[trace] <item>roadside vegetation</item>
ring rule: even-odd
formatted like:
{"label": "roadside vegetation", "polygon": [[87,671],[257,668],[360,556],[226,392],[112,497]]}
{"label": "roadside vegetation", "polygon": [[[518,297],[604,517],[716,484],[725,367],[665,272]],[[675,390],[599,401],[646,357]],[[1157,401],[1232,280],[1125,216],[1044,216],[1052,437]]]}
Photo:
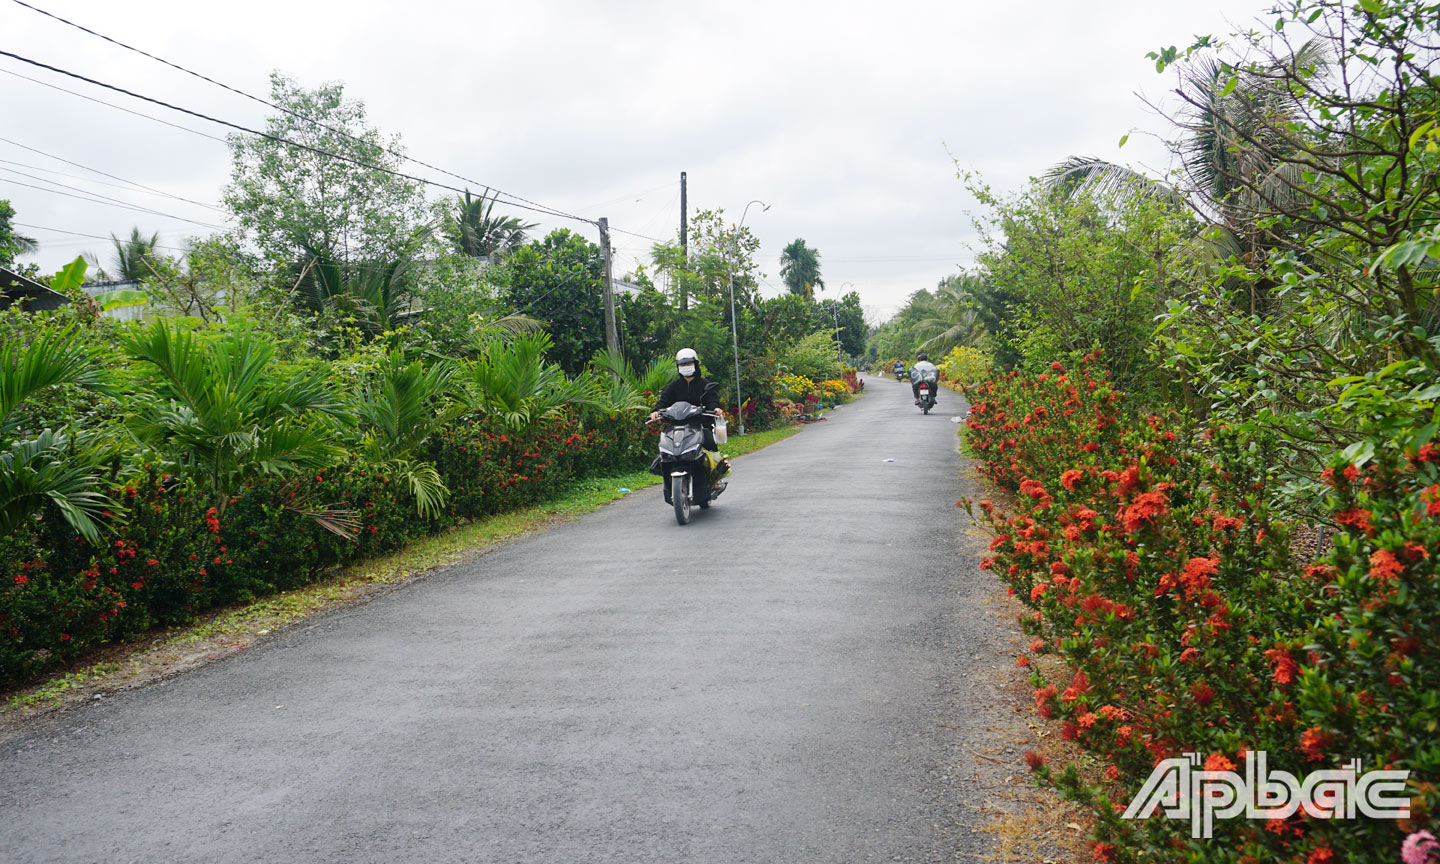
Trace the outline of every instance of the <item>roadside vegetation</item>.
{"label": "roadside vegetation", "polygon": [[[419,185],[396,174],[404,146],[365,124],[364,107],[333,84],[312,91],[277,73],[269,138],[232,137],[233,178],[222,196],[236,229],[169,250],[137,228],[114,233],[111,254],[79,258],[49,279],[15,262],[37,244],[11,230],[12,208],[0,201],[0,265],[40,280],[72,302],[54,311],[0,311],[0,690],[22,686],[95,650],[333,578],[338,572],[469,526],[493,526],[502,514],[540,513],[577,495],[586,503],[607,488],[639,488],[656,443],[642,421],[656,394],[675,374],[671,356],[682,345],[697,349],[728,413],[743,416],[749,435],[734,437],[726,452],[737,455],[803,415],[851,398],[865,331],[858,295],[818,300],[820,253],[797,240],[780,263],[792,293],[761,299],[755,238],[714,209],[693,216],[687,254],[664,242],[616,298],[619,346],[606,347],[603,322],[603,272],[599,247],[571,230],[531,238],[534,227],[488,192],[430,200]],[[138,289],[90,295],[83,283],[103,267],[105,276],[137,281]],[[733,279],[742,400],[736,395],[729,294]],[[142,321],[122,323],[112,313],[139,307]]]}
{"label": "roadside vegetation", "polygon": [[[1027,754],[1038,779],[1091,811],[1093,861],[1430,862],[1432,835],[1440,834],[1440,605],[1440,442],[1440,123],[1436,70],[1440,8],[1423,2],[1282,2],[1265,28],[1151,53],[1177,90],[1161,138],[1174,141],[1177,171],[1159,178],[1088,158],[1068,158],[1018,192],[998,192],[968,172],[960,178],[985,209],[975,217],[984,241],[975,269],[915,298],[866,348],[872,362],[905,359],[925,345],[972,400],[966,443],[1007,504],[961,501],[995,536],[984,566],[1027,607],[1019,622],[1034,642],[1016,662],[1032,671],[1036,710],[1085,752],[1085,765]],[[1213,839],[1193,839],[1188,820],[1120,818],[1160,760],[1195,752],[1203,769],[1243,772],[1247,755],[1259,752],[1301,781],[1359,758],[1362,769],[1407,770],[1408,820],[1327,818],[1313,807],[1276,819],[1216,819]]]}

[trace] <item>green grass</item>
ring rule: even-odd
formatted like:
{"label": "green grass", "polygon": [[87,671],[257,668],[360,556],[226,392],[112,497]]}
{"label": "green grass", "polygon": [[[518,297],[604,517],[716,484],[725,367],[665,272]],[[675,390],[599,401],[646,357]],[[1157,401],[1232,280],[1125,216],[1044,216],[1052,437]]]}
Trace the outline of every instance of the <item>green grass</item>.
{"label": "green grass", "polygon": [[67,692],[81,688],[91,682],[120,670],[122,665],[116,663],[103,662],[94,664],[80,671],[66,674],[51,681],[31,692],[9,698],[6,703],[6,708],[20,708],[36,706],[48,701],[58,700]]}

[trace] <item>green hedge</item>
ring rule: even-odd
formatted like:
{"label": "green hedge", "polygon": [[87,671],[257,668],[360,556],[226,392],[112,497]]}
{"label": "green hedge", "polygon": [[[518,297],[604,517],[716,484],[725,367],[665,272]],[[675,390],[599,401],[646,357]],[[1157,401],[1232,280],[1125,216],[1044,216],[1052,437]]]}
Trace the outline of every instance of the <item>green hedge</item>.
{"label": "green hedge", "polygon": [[[1019,493],[1008,514],[987,501],[975,507],[996,534],[982,568],[993,570],[1028,608],[1020,623],[1035,641],[1018,662],[1033,669],[1037,709],[1099,762],[1095,775],[1048,766],[1037,753],[1025,757],[1044,780],[1095,811],[1092,855],[1098,861],[1287,862],[1398,862],[1406,833],[1435,828],[1440,811],[1440,616],[1440,453],[1432,443],[1372,441],[1366,458],[1336,456],[1325,474],[1334,549],[1315,561],[1295,560],[1285,525],[1266,508],[1275,482],[1264,443],[1221,427],[1196,429],[1171,418],[1142,415],[1129,397],[1088,364],[1069,373],[1057,363],[1046,375],[1005,377],[973,389],[968,442],[995,483]],[[1192,840],[1187,820],[1124,821],[1120,815],[1161,760],[1198,752],[1206,770],[1242,770],[1247,751],[1267,752],[1269,771],[1284,770],[1300,779],[1359,757],[1362,769],[1410,770],[1410,820],[1326,819],[1297,814],[1282,820],[1216,819],[1213,840]],[[1063,672],[1040,673],[1032,655],[1060,654]]]}
{"label": "green hedge", "polygon": [[[0,540],[0,688],[13,687],[68,662],[100,643],[130,638],[153,627],[192,621],[199,612],[310,583],[347,562],[393,549],[464,520],[490,515],[552,498],[575,476],[603,471],[629,471],[649,464],[655,437],[645,430],[637,413],[582,424],[574,417],[557,418],[518,432],[501,428],[485,417],[463,418],[431,438],[428,454],[450,491],[443,515],[420,518],[408,488],[355,457],[312,475],[257,480],[229,502],[223,521],[191,484],[149,468],[112,494],[127,510],[126,519],[97,547],[80,540],[53,509]],[[324,510],[349,510],[358,524],[353,541],[324,528],[314,515]]]}

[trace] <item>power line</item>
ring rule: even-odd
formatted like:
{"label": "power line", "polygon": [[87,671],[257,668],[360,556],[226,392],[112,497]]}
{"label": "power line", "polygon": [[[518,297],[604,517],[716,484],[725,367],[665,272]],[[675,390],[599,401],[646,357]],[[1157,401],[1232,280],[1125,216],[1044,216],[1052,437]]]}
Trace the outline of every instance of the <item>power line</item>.
{"label": "power line", "polygon": [[226,139],[176,124],[166,120],[121,106],[47,82],[6,69],[0,68],[0,72],[65,93],[139,117],[224,144],[229,143]]}
{"label": "power line", "polygon": [[[18,61],[107,89],[163,107],[239,131],[361,167],[458,193],[463,193],[469,190],[388,168],[338,153],[251,128],[173,104],[38,61],[8,51],[0,50],[0,56],[9,57]],[[506,200],[507,205],[544,214],[592,224],[599,224],[591,220],[541,206],[532,207]]]}
{"label": "power line", "polygon": [[[359,143],[372,145],[342,129],[335,128],[265,99],[215,80],[209,77],[78,24],[21,0],[13,0],[19,5],[127,50],[137,53],[183,73],[199,79],[230,92]],[[486,190],[513,200],[505,203],[522,202],[534,206],[527,208],[522,208],[583,222],[593,221],[549,207],[428,163],[382,144],[379,149],[397,158],[411,162],[473,185],[482,187]]]}
{"label": "power line", "polygon": [[[175,219],[219,231],[228,230],[223,227],[155,210],[134,205],[111,198],[82,190],[52,181],[8,169],[0,168],[2,170],[39,180],[62,188],[85,193],[81,195],[12,180],[4,180],[9,184],[73,198],[91,203],[95,203],[167,218]],[[83,197],[89,195],[94,197]]]}
{"label": "power line", "polygon": [[0,141],[47,157],[120,182],[116,184],[108,183],[52,169],[1,159],[0,163],[29,168],[85,181],[133,191],[142,191],[202,207],[227,215],[227,211],[214,205],[191,199],[158,189],[74,162],[38,149],[33,148],[0,136]]}

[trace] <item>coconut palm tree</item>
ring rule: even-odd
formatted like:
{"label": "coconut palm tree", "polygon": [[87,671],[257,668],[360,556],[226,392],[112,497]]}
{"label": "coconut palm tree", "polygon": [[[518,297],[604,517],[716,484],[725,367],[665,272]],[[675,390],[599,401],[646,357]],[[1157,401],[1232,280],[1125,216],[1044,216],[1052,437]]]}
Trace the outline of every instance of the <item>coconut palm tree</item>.
{"label": "coconut palm tree", "polygon": [[514,217],[499,217],[492,212],[498,196],[483,194],[475,199],[467,189],[463,196],[457,196],[450,211],[445,214],[442,225],[444,233],[456,252],[473,257],[505,255],[526,243],[526,232],[535,228],[538,223],[524,223]]}
{"label": "coconut palm tree", "polygon": [[932,306],[934,314],[917,322],[914,331],[917,337],[926,339],[918,347],[939,356],[959,345],[972,343],[981,334],[980,306],[977,295],[985,287],[980,277],[967,273],[949,275],[937,284]]}
{"label": "coconut palm tree", "polygon": [[348,422],[352,417],[317,372],[282,373],[272,362],[274,348],[251,334],[234,335],[204,343],[163,319],[157,319],[147,328],[122,336],[122,345],[130,356],[156,373],[157,381],[139,396],[127,425],[139,441],[153,448],[174,474],[195,477],[220,513],[250,478],[261,475],[283,475],[326,467],[345,452],[336,442],[336,421]]}
{"label": "coconut palm tree", "polygon": [[120,281],[133,281],[142,282],[155,279],[155,273],[149,263],[155,256],[158,243],[158,233],[152,233],[148,238],[143,235],[138,227],[133,227],[128,239],[122,240],[111,233],[112,244],[114,251],[112,262],[113,271],[106,271],[103,267],[99,268],[101,275]]}
{"label": "coconut palm tree", "polygon": [[[1146,195],[1195,213],[1201,220],[1179,257],[1200,269],[1234,257],[1263,259],[1274,246],[1263,220],[1277,209],[1300,199],[1293,187],[1300,182],[1300,166],[1281,157],[1295,144],[1281,133],[1287,126],[1303,122],[1293,101],[1280,90],[1274,70],[1235,69],[1212,58],[1202,58],[1186,67],[1179,92],[1188,105],[1177,122],[1187,134],[1178,145],[1181,182],[1176,186],[1146,176],[1127,167],[1090,157],[1071,157],[1048,170],[1043,179],[1061,194]],[[1329,47],[1317,38],[1300,47],[1284,64],[1289,68],[1305,68],[1322,75],[1332,63]],[[1263,311],[1265,283],[1252,285],[1251,312]]]}
{"label": "coconut palm tree", "polygon": [[23,403],[59,385],[72,384],[107,393],[109,382],[103,371],[103,351],[85,340],[77,329],[66,329],[44,333],[27,345],[21,338],[0,343],[0,536],[17,529],[48,501],[80,536],[93,542],[98,540],[104,510],[120,511],[120,507],[104,495],[98,470],[103,451],[93,436],[72,433],[68,428],[42,431],[36,438],[21,437],[21,425],[14,411]]}
{"label": "coconut palm tree", "polygon": [[825,287],[820,275],[820,254],[817,250],[807,246],[804,238],[798,238],[783,248],[780,258],[780,273],[791,294],[813,297],[814,289]]}

